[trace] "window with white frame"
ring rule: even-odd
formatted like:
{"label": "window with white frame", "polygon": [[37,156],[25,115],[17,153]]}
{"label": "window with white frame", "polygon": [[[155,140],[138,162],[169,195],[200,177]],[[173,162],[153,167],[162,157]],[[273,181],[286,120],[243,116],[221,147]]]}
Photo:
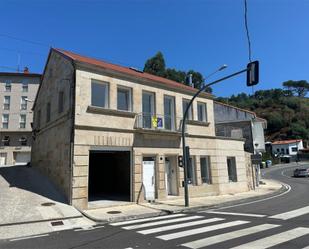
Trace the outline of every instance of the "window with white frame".
{"label": "window with white frame", "polygon": [[61,90],[58,94],[58,113],[62,113],[64,109],[64,92],[62,91]]}
{"label": "window with white frame", "polygon": [[190,157],[188,165],[187,179],[189,184],[196,185],[196,176],[195,165],[195,161],[194,159]]}
{"label": "window with white frame", "polygon": [[11,92],[11,81],[9,80],[7,80],[5,84],[5,91],[7,92]]}
{"label": "window with white frame", "polygon": [[21,104],[20,109],[23,110],[27,110],[27,96],[22,96],[21,99]]}
{"label": "window with white frame", "polygon": [[228,177],[230,182],[237,182],[237,174],[236,161],[235,157],[227,157],[227,161]]}
{"label": "window with white frame", "polygon": [[9,123],[9,114],[3,114],[2,117],[2,128],[4,129],[8,129]]}
{"label": "window with white frame", "polygon": [[297,152],[298,150],[298,148],[296,147],[291,147],[292,151],[293,152]]}
{"label": "window with white frame", "polygon": [[91,105],[94,106],[98,107],[107,108],[109,107],[109,90],[108,83],[100,81],[94,80],[92,80],[91,83]]}
{"label": "window with white frame", "polygon": [[211,167],[210,160],[210,156],[204,156],[200,158],[201,176],[202,183],[211,184],[212,184],[211,173]]}
{"label": "window with white frame", "polygon": [[119,110],[128,111],[132,111],[132,92],[131,88],[121,87],[123,86],[118,86],[117,89],[117,109]]}
{"label": "window with white frame", "polygon": [[49,101],[46,106],[46,123],[50,121],[51,117],[51,105]]}
{"label": "window with white frame", "polygon": [[[188,106],[190,102],[190,100],[184,99],[183,100],[183,106],[182,104],[183,110],[183,116],[184,116],[186,109]],[[192,105],[191,105],[188,111],[187,118],[187,120],[193,120],[193,110]]]}
{"label": "window with white frame", "polygon": [[4,102],[3,109],[5,110],[9,110],[10,108],[10,96],[4,96]]}
{"label": "window with white frame", "polygon": [[199,103],[197,103],[198,121],[205,122],[207,121],[207,111],[206,113],[207,108],[206,107],[206,103],[197,102]]}
{"label": "window with white frame", "polygon": [[28,92],[28,79],[24,79],[22,82],[22,92]]}
{"label": "window with white frame", "polygon": [[22,129],[26,128],[26,114],[20,114],[20,128]]}

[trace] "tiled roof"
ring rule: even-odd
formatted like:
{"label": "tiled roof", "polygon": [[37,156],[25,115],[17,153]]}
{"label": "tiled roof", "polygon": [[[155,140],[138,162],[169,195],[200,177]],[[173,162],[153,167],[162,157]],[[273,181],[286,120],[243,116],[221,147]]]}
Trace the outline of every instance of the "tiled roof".
{"label": "tiled roof", "polygon": [[[139,78],[156,82],[175,88],[190,91],[194,93],[198,90],[194,88],[175,81],[147,73],[140,71],[135,70],[131,68],[113,64],[100,60],[84,56],[68,51],[62,49],[54,48],[53,49],[53,50],[58,52],[75,61],[84,63],[100,67],[104,69],[107,69]],[[210,97],[213,95],[205,93],[204,92],[204,96],[206,95]]]}
{"label": "tiled roof", "polygon": [[303,141],[300,139],[296,139],[294,140],[290,140],[276,141],[272,142],[273,145],[276,144],[274,145],[278,144],[276,145],[285,144],[291,144]]}

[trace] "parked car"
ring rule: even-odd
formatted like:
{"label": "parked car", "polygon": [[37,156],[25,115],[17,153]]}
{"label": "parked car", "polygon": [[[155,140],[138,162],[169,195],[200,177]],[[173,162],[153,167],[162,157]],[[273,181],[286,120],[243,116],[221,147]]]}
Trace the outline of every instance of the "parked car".
{"label": "parked car", "polygon": [[302,168],[298,168],[294,170],[294,177],[309,177],[309,169]]}

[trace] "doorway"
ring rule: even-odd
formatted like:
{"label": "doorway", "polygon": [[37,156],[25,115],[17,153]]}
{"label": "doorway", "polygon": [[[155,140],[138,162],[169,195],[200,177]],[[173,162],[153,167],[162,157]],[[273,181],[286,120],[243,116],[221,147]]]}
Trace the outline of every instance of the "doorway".
{"label": "doorway", "polygon": [[177,172],[176,161],[176,157],[165,157],[165,179],[166,191],[167,195],[178,195],[177,186]]}
{"label": "doorway", "polygon": [[155,159],[152,157],[143,157],[143,184],[144,188],[145,200],[151,201],[155,200]]}

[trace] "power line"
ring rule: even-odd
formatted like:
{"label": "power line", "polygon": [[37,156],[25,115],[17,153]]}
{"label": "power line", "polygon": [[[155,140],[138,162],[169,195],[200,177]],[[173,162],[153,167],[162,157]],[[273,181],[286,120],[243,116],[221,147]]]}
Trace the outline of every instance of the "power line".
{"label": "power line", "polygon": [[45,55],[44,54],[32,51],[28,51],[13,49],[8,48],[0,47],[0,50],[8,51],[10,52],[23,53],[32,54],[36,54],[42,56],[47,56]]}
{"label": "power line", "polygon": [[33,44],[46,47],[51,47],[50,45],[43,43],[35,41],[28,40],[26,39],[20,38],[13,36],[4,34],[0,34],[0,36],[5,37],[7,38],[16,40],[24,42]]}
{"label": "power line", "polygon": [[247,39],[248,43],[248,53],[249,61],[252,62],[251,53],[251,44],[249,31],[248,27],[247,12],[247,0],[244,0],[244,11],[245,9],[244,16],[245,26]]}

